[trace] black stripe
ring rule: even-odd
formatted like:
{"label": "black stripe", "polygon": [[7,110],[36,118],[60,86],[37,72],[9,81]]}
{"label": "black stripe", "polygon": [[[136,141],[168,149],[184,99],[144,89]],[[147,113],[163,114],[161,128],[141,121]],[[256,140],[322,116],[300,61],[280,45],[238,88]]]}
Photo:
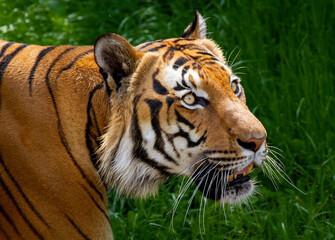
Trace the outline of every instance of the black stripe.
{"label": "black stripe", "polygon": [[[149,99],[145,99],[145,101],[149,106],[151,114],[151,119],[156,119],[158,120],[158,116],[161,108],[162,106],[162,102],[158,100]],[[154,123],[159,125],[159,123]]]}
{"label": "black stripe", "polygon": [[197,104],[201,105],[201,106],[205,107],[209,104],[209,100],[206,99],[202,97],[197,97]]}
{"label": "black stripe", "polygon": [[206,61],[220,61],[215,57],[211,57],[213,58],[206,59]]}
{"label": "black stripe", "polygon": [[181,115],[176,109],[175,112],[177,117],[177,121],[183,123],[188,126],[191,128],[189,129],[193,129],[195,128],[193,124],[191,123],[186,119],[182,116]]}
{"label": "black stripe", "polygon": [[25,222],[30,228],[37,237],[42,240],[45,239],[42,236],[35,228],[32,224],[27,218],[24,214],[19,206],[19,205],[15,200],[12,194],[9,190],[7,186],[4,182],[2,178],[0,178],[0,184],[5,191],[7,196],[10,198],[14,205],[16,209],[21,216],[24,220]]}
{"label": "black stripe", "polygon": [[163,60],[166,61],[170,61],[174,56],[176,50],[179,50],[177,49],[176,48],[171,46],[163,55]]}
{"label": "black stripe", "polygon": [[5,231],[1,226],[0,224],[0,236],[4,236],[6,238],[2,240],[8,239],[6,240],[11,240],[11,239],[7,233],[6,231],[5,233]]}
{"label": "black stripe", "polygon": [[180,84],[178,83],[180,82],[177,82],[177,86],[173,88],[175,91],[180,91],[185,90],[190,88],[185,87]]}
{"label": "black stripe", "polygon": [[32,69],[31,70],[29,77],[29,91],[31,97],[32,95],[32,82],[34,78],[35,72],[40,62],[47,53],[53,50],[57,46],[52,46],[44,49],[40,52],[35,61],[35,63]]}
{"label": "black stripe", "polygon": [[111,89],[109,85],[107,80],[108,78],[108,74],[104,72],[102,68],[99,68],[99,71],[102,76],[105,83],[106,88],[106,92],[109,98],[111,95]]}
{"label": "black stripe", "polygon": [[158,40],[145,43],[143,46],[141,46],[139,50],[141,50],[155,43],[159,43],[165,41],[164,39],[160,39],[162,40]]}
{"label": "black stripe", "polygon": [[166,100],[166,102],[168,106],[168,112],[170,108],[174,101],[175,100],[171,97],[167,97]]}
{"label": "black stripe", "polygon": [[99,68],[99,71],[102,76],[104,80],[107,80],[108,76],[109,75],[105,72],[103,70],[100,66]]}
{"label": "black stripe", "polygon": [[[76,167],[79,171],[82,176],[88,184],[99,196],[102,201],[103,199],[103,195],[98,190],[88,177],[86,175],[75,159],[72,153],[69,145],[66,139],[61,122],[57,105],[53,92],[51,88],[49,77],[49,74],[53,65],[58,61],[63,54],[60,54],[57,59],[55,59],[48,71],[45,79],[46,83],[55,111],[57,118],[58,131],[62,144]],[[79,55],[83,56],[83,53]],[[84,52],[87,54],[88,51]],[[66,50],[64,51],[68,51],[70,50]],[[75,59],[79,59],[78,57]],[[60,75],[59,73],[58,76]]]}
{"label": "black stripe", "polygon": [[158,163],[154,160],[150,158],[149,157],[146,151],[143,147],[143,140],[141,132],[138,121],[137,110],[137,105],[138,101],[141,96],[136,96],[134,99],[134,107],[132,119],[132,127],[131,125],[132,131],[132,137],[134,140],[135,145],[133,149],[133,155],[139,160],[147,164],[153,168],[157,170],[163,175],[166,177],[169,177],[173,175],[167,171],[169,168]]}
{"label": "black stripe", "polygon": [[177,137],[182,137],[186,139],[187,141],[187,148],[195,147],[206,141],[207,137],[206,138],[207,130],[205,130],[205,131],[201,137],[195,142],[191,140],[188,133],[184,131],[179,127],[179,132],[178,132],[174,134],[170,134],[166,132],[164,132],[167,137],[167,139],[169,142],[173,147],[175,152],[179,155],[178,151],[175,149],[174,140]]}
{"label": "black stripe", "polygon": [[190,60],[188,59],[183,57],[179,57],[175,62],[173,66],[173,69],[176,70],[180,67],[182,66]]}
{"label": "black stripe", "polygon": [[171,97],[167,97],[165,100],[167,104],[167,108],[166,112],[167,116],[167,124],[170,125],[170,121],[169,112],[170,108],[174,101],[175,100]]}
{"label": "black stripe", "polygon": [[51,72],[51,71],[55,65],[63,56],[65,54],[70,51],[75,49],[74,47],[70,47],[66,49],[57,56],[51,64],[47,71],[46,76],[45,78],[48,83],[49,81],[49,76]]}
{"label": "black stripe", "polygon": [[76,57],[72,62],[62,69],[60,70],[56,78],[56,82],[57,81],[59,77],[62,73],[64,71],[68,70],[73,67],[74,64],[81,58],[90,53],[94,51],[94,49],[90,49],[88,50],[84,52],[83,52]]}
{"label": "black stripe", "polygon": [[163,131],[167,139],[171,146],[172,146],[173,150],[177,156],[177,158],[180,158],[180,154],[176,148],[176,147],[173,140],[174,140],[174,135],[168,133],[164,131]]}
{"label": "black stripe", "polygon": [[176,134],[171,134],[164,132],[166,135],[168,140],[172,146],[174,146],[173,143],[174,138],[178,137],[182,137],[186,139],[188,143],[187,147],[189,148],[198,146],[199,145],[203,142],[205,142],[207,138],[206,136],[207,132],[207,130],[205,130],[205,131],[201,137],[195,142],[191,140],[188,133],[184,131],[180,128],[179,127],[179,132],[175,133]]}
{"label": "black stripe", "polygon": [[155,42],[147,42],[147,43],[140,47],[140,51],[141,50],[153,44]]}
{"label": "black stripe", "polygon": [[173,135],[174,138],[179,136],[185,138],[187,140],[188,144],[187,148],[195,147],[199,145],[203,142],[206,141],[207,137],[206,138],[207,131],[207,129],[204,133],[198,140],[197,142],[193,142],[190,138],[187,132],[186,132],[181,129],[179,129],[181,130],[177,133]]}
{"label": "black stripe", "polygon": [[176,164],[177,165],[179,165],[176,161],[165,152],[164,145],[165,145],[163,139],[162,140],[161,130],[158,117],[160,110],[162,106],[162,102],[158,101],[159,100],[145,99],[145,101],[149,106],[151,114],[151,124],[155,132],[156,136],[156,140],[154,145],[154,149],[164,155],[165,159]]}
{"label": "black stripe", "polygon": [[97,202],[96,202],[94,198],[86,188],[84,185],[80,184],[81,186],[89,196],[96,206],[103,214],[108,222],[110,222],[109,216],[108,215],[105,210],[101,208]]}
{"label": "black stripe", "polygon": [[203,153],[205,155],[209,155],[217,153],[229,153],[227,152],[229,151],[225,152],[221,150],[208,150]]}
{"label": "black stripe", "polygon": [[172,42],[176,43],[174,44],[176,44],[181,41],[184,42],[192,42],[195,40],[193,39],[186,39],[182,38],[178,38]]}
{"label": "black stripe", "polygon": [[49,92],[51,96],[53,102],[57,117],[57,122],[59,133],[59,134],[62,144],[66,150],[72,161],[81,174],[82,176],[92,189],[99,195],[101,200],[103,200],[103,196],[102,196],[101,192],[99,192],[93,183],[89,179],[86,175],[83,170],[79,165],[72,154],[70,147],[66,139],[61,122],[59,117],[59,113],[57,107],[57,105],[50,86],[50,83],[46,84],[48,85]]}
{"label": "black stripe", "polygon": [[225,165],[225,167],[230,166],[231,166],[235,165],[235,161],[238,160],[244,159],[246,157],[240,157],[222,158],[224,157],[220,158],[214,158],[208,157],[209,160],[217,161],[221,162],[225,161],[223,162],[234,162],[232,163],[225,163],[224,167]]}
{"label": "black stripe", "polygon": [[199,64],[197,63],[193,65],[193,69],[196,70],[196,69],[201,70],[202,68],[203,67]]}
{"label": "black stripe", "polygon": [[5,44],[1,50],[0,54],[0,58],[3,56],[7,48],[8,48],[13,44],[15,43],[13,42],[9,42]]}
{"label": "black stripe", "polygon": [[[218,62],[209,60],[208,61],[207,59],[206,64],[214,65],[218,64]],[[223,67],[223,69],[224,69],[224,68]]]}
{"label": "black stripe", "polygon": [[159,80],[157,80],[156,76],[158,75],[159,71],[159,69],[158,69],[153,73],[152,78],[153,76],[153,88],[155,92],[161,95],[166,95],[168,94],[168,90],[161,84]]}
{"label": "black stripe", "polygon": [[182,84],[185,88],[189,88],[190,90],[190,88],[187,84],[183,78],[182,80]]}
{"label": "black stripe", "polygon": [[163,45],[152,48],[147,51],[154,52],[158,50],[167,46],[168,45],[163,44]]}
{"label": "black stripe", "polygon": [[209,56],[213,58],[214,58],[216,57],[212,54],[208,52],[202,51],[198,51],[197,54]]}
{"label": "black stripe", "polygon": [[[103,134],[102,133],[98,124],[96,113],[92,105],[92,113],[95,126],[96,126],[97,134],[99,137]],[[104,85],[104,83],[101,84]],[[99,143],[98,145],[100,145]]]}
{"label": "black stripe", "polygon": [[[169,134],[162,130],[162,131],[165,135],[167,138],[167,139],[171,145],[178,158],[180,157],[180,155],[176,148],[176,147],[173,142],[173,136],[170,134]],[[170,97],[167,97],[166,99],[167,107],[168,105],[167,110],[167,124],[170,125],[170,119],[169,115],[170,111],[169,111],[174,101],[174,99]]]}
{"label": "black stripe", "polygon": [[196,12],[194,20],[192,23],[191,27],[186,30],[181,36],[182,38],[186,38],[190,37],[190,36],[194,31],[196,28],[198,21],[198,16]]}
{"label": "black stripe", "polygon": [[13,228],[15,233],[18,235],[22,238],[22,237],[15,224],[8,214],[7,213],[0,204],[0,213],[4,216],[7,221]]}
{"label": "black stripe", "polygon": [[5,171],[11,180],[14,184],[16,188],[23,198],[28,205],[29,207],[40,220],[50,229],[50,227],[43,217],[42,217],[34,206],[23,191],[20,186],[16,180],[10,172],[2,158],[0,154],[0,163],[3,167]]}
{"label": "black stripe", "polygon": [[[20,45],[15,51],[5,56],[0,63],[0,87],[1,89],[2,78],[5,71],[7,67],[13,58],[23,49],[29,45],[25,44],[24,45]],[[0,96],[0,111],[1,109],[1,94]]]}
{"label": "black stripe", "polygon": [[[191,50],[195,50],[202,51],[205,49],[200,47],[199,46],[199,45],[192,43],[189,43],[185,44],[180,44],[175,46],[175,48],[176,48],[181,51],[184,51],[186,49]],[[191,57],[193,55],[187,55]]]}
{"label": "black stripe", "polygon": [[182,77],[184,77],[184,76],[187,72],[189,70],[190,66],[187,65],[186,67],[185,65],[182,71]]}
{"label": "black stripe", "polygon": [[65,214],[65,216],[71,224],[84,239],[89,240],[91,239],[81,231],[81,230],[68,215]]}
{"label": "black stripe", "polygon": [[[96,115],[92,105],[92,101],[93,97],[97,90],[101,89],[105,84],[103,82],[98,85],[90,92],[88,101],[87,106],[87,119],[85,135],[86,137],[86,145],[89,150],[90,154],[91,160],[96,169],[98,168],[97,163],[97,156],[95,152],[96,152],[93,146],[93,144],[91,138],[92,138],[94,142],[97,138],[101,136],[101,133],[97,123]],[[97,134],[92,134],[93,127],[95,127],[95,130],[97,130]],[[95,126],[93,126],[92,120],[90,116],[91,116],[91,112],[92,110],[93,119]]]}

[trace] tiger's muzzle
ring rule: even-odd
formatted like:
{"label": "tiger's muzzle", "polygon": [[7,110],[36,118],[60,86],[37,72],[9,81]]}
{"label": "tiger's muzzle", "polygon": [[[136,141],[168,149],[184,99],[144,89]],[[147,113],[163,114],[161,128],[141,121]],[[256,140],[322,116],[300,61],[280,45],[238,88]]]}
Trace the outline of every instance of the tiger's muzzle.
{"label": "tiger's muzzle", "polygon": [[237,142],[243,148],[242,153],[238,156],[236,156],[235,151],[208,151],[204,153],[206,160],[197,166],[195,171],[192,176],[193,180],[197,185],[197,189],[201,191],[205,197],[209,198],[216,201],[228,202],[230,203],[235,202],[248,196],[252,193],[254,186],[250,178],[249,174],[253,169],[255,167],[260,167],[262,163],[265,159],[267,154],[267,148],[264,136],[255,143],[251,141],[244,143],[241,140]]}

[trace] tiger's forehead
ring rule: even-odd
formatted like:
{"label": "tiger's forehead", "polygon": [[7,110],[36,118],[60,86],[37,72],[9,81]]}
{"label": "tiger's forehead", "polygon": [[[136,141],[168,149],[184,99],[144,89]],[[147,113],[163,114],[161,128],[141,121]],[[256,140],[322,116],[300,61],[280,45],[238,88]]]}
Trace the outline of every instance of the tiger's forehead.
{"label": "tiger's forehead", "polygon": [[173,85],[179,79],[186,81],[188,86],[194,86],[195,88],[203,83],[215,80],[220,83],[221,86],[226,87],[229,83],[229,79],[232,74],[232,71],[226,63],[225,59],[221,51],[212,40],[206,39],[192,39],[177,38],[173,39],[167,39],[159,40],[142,44],[137,47],[138,50],[144,52],[157,52],[161,57],[166,67],[166,80]]}

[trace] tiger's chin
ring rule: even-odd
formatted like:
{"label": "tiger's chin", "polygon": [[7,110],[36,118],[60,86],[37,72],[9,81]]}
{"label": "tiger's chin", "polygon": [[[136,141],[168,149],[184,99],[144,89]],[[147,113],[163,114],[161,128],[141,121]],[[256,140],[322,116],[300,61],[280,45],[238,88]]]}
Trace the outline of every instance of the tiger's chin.
{"label": "tiger's chin", "polygon": [[199,191],[207,198],[225,203],[233,203],[238,202],[246,198],[252,194],[255,188],[253,182],[250,178],[249,174],[253,167],[253,162],[247,166],[247,167],[240,171],[233,174],[231,171],[212,169],[208,171],[204,171],[203,169],[197,171],[194,175],[193,181],[195,182]]}

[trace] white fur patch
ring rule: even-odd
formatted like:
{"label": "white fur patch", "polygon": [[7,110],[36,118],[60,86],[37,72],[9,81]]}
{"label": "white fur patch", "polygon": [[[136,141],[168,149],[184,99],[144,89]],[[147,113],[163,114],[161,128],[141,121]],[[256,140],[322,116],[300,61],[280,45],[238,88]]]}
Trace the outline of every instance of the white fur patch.
{"label": "white fur patch", "polygon": [[169,88],[172,89],[177,86],[177,80],[180,84],[181,80],[182,72],[182,68],[173,69],[173,64],[172,64],[168,66],[167,66],[164,71],[164,84],[168,85]]}
{"label": "white fur patch", "polygon": [[204,39],[205,38],[207,37],[207,27],[206,22],[202,15],[198,13],[199,21],[199,37]]}
{"label": "white fur patch", "polygon": [[268,153],[266,142],[263,142],[261,146],[255,154],[255,160],[254,158],[255,166],[260,167],[265,159],[266,159],[267,151]]}
{"label": "white fur patch", "polygon": [[175,137],[173,140],[173,142],[177,149],[187,149],[187,140],[185,138],[181,137]]}
{"label": "white fur patch", "polygon": [[142,122],[141,127],[142,136],[145,142],[149,142],[156,137],[156,136],[153,129],[151,124],[149,123],[143,123]]}

